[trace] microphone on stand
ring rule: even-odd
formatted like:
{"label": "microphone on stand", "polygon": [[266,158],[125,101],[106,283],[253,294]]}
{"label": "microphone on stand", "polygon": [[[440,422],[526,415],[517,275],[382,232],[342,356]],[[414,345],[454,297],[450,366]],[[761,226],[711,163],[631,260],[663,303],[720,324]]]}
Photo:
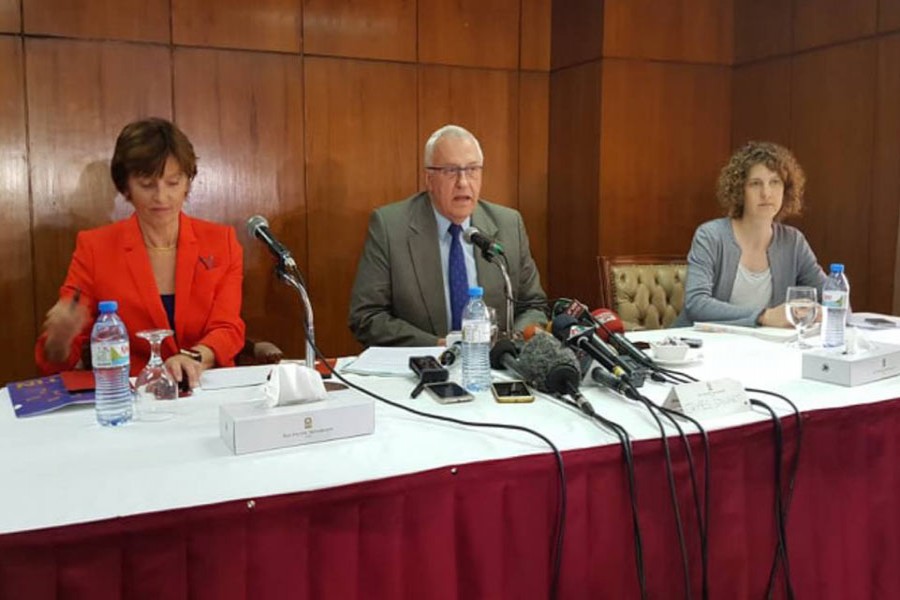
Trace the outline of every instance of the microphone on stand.
{"label": "microphone on stand", "polygon": [[505,255],[503,247],[499,243],[484,236],[476,227],[470,226],[463,233],[463,238],[466,242],[474,245],[481,249],[483,255],[486,260],[490,261],[497,255]]}
{"label": "microphone on stand", "polygon": [[622,361],[616,351],[599,338],[595,333],[593,327],[581,326],[573,316],[566,314],[560,314],[553,319],[553,333],[555,337],[567,345],[583,350],[614,376],[627,379],[629,384],[635,387],[639,387],[643,385],[646,373],[633,369]]}
{"label": "microphone on stand", "polygon": [[619,315],[607,308],[598,308],[590,313],[597,325],[597,333],[600,339],[609,343],[621,353],[629,356],[639,363],[650,366],[655,367],[653,360],[624,336],[624,325]]}
{"label": "microphone on stand", "polygon": [[269,224],[266,218],[260,215],[254,215],[247,220],[247,230],[249,235],[262,241],[268,248],[271,253],[281,262],[290,267],[295,268],[296,264],[291,253],[274,235],[269,228]]}

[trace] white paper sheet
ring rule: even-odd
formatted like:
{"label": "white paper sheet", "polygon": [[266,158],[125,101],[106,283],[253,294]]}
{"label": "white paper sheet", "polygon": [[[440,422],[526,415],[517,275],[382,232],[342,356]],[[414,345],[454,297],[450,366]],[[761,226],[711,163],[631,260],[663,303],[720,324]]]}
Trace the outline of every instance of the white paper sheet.
{"label": "white paper sheet", "polygon": [[202,373],[200,383],[201,390],[212,390],[259,385],[265,383],[274,365],[273,364],[238,367],[209,369]]}
{"label": "white paper sheet", "polygon": [[442,346],[426,347],[376,347],[369,347],[354,361],[340,370],[344,372],[365,375],[390,376],[400,376],[413,375],[409,366],[409,358],[415,356],[424,356],[428,355],[438,357],[446,348]]}

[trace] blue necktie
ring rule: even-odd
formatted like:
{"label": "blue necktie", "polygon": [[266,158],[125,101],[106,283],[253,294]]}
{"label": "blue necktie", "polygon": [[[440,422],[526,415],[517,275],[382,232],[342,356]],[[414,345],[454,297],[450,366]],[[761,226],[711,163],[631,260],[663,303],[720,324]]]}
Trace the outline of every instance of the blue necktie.
{"label": "blue necktie", "polygon": [[448,264],[448,272],[449,292],[451,304],[451,330],[460,330],[463,310],[468,299],[468,282],[464,255],[460,239],[462,228],[457,224],[451,224],[449,230],[451,241]]}

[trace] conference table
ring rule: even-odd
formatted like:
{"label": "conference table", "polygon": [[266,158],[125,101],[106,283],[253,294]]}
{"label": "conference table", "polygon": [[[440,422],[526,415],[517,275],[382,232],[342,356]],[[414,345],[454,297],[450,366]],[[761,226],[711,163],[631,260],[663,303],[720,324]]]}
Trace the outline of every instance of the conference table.
{"label": "conference table", "polygon": [[[120,428],[100,428],[90,407],[73,407],[26,419],[16,419],[6,390],[0,391],[0,599],[112,598],[243,599],[482,598],[547,598],[553,577],[560,485],[556,459],[545,441],[521,431],[472,427],[431,420],[376,401],[374,434],[235,457],[219,437],[219,407],[224,403],[258,401],[260,385],[199,392],[177,403],[175,418],[161,422],[134,422]],[[745,335],[689,331],[705,345],[682,370],[701,380],[733,378],[745,385],[787,395],[802,411],[802,445],[787,525],[790,578],[797,599],[900,598],[900,379],[893,378],[851,388],[801,379],[801,350]],[[546,394],[527,404],[497,404],[488,391],[466,404],[440,405],[424,394],[412,399],[413,377],[348,376],[349,380],[403,405],[463,420],[512,424],[538,431],[562,451],[567,497],[557,598],[639,598],[631,506],[622,448],[613,432]],[[773,422],[765,411],[756,409],[702,420],[711,444],[708,581],[710,598],[763,598],[776,548]],[[658,426],[644,406],[586,382],[582,390],[599,414],[622,425],[634,441],[635,484],[648,598],[685,598],[683,567]],[[700,540],[685,450],[673,427],[666,425],[688,558],[692,597],[701,598]],[[798,423],[788,405],[773,397],[750,394],[772,406],[783,422],[785,471],[797,448]],[[704,460],[699,436],[685,423],[701,483]],[[640,391],[661,404],[672,386],[649,381]],[[900,343],[900,330],[865,332],[869,339]],[[681,331],[633,333],[632,339],[652,340]],[[779,573],[774,597],[785,597],[783,574]]]}

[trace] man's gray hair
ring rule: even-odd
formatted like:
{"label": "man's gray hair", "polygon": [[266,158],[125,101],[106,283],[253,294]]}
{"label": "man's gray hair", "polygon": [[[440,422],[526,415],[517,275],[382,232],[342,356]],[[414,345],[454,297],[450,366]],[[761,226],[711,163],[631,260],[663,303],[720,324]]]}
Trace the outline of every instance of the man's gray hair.
{"label": "man's gray hair", "polygon": [[448,124],[443,126],[432,133],[425,145],[424,152],[424,166],[435,166],[431,164],[435,146],[440,139],[444,137],[453,137],[469,139],[473,142],[476,148],[479,162],[483,163],[484,159],[483,153],[478,139],[470,132],[466,129],[460,126],[452,124]]}

